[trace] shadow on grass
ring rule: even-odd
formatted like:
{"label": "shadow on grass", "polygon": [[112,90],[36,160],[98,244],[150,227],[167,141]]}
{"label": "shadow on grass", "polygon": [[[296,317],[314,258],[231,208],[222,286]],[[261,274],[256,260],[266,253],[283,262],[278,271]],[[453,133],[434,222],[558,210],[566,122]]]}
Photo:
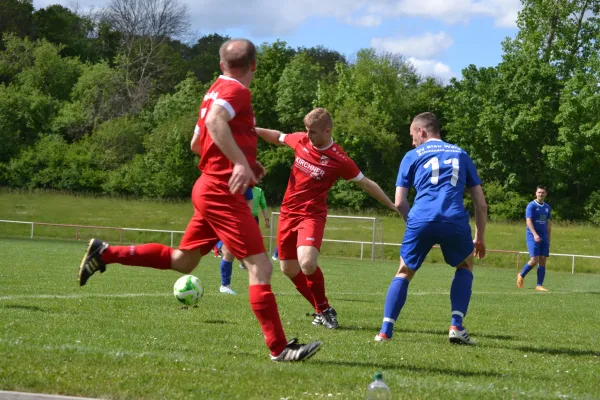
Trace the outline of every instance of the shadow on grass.
{"label": "shadow on grass", "polygon": [[203,322],[207,324],[223,325],[228,324],[232,324],[232,322],[231,321],[221,320],[207,320]]}
{"label": "shadow on grass", "polygon": [[328,366],[347,367],[365,367],[377,370],[387,369],[392,370],[403,370],[412,372],[427,373],[452,376],[469,377],[481,377],[504,378],[508,377],[509,375],[491,371],[469,371],[452,368],[428,367],[390,363],[376,362],[348,361],[311,359],[311,363],[319,364]]}
{"label": "shadow on grass", "polygon": [[2,306],[3,308],[12,309],[24,310],[31,311],[50,312],[49,310],[46,310],[36,306],[32,306],[15,304],[9,304]]}
{"label": "shadow on grass", "polygon": [[336,297],[335,302],[341,301],[339,302],[346,302],[365,303],[380,303],[373,300],[356,299],[342,298],[337,298]]}
{"label": "shadow on grass", "polygon": [[[448,330],[424,329],[418,329],[400,328],[396,328],[395,332],[415,333],[420,334],[429,334],[433,335],[448,336]],[[470,335],[476,338],[484,338],[500,340],[515,340],[519,339],[515,336],[509,335],[504,335],[492,334],[484,332],[473,332],[469,331]]]}
{"label": "shadow on grass", "polygon": [[600,357],[600,350],[596,351],[592,350],[566,349],[560,348],[534,347],[528,346],[523,346],[510,349],[515,349],[527,353],[534,353],[554,355],[579,356],[593,356]]}

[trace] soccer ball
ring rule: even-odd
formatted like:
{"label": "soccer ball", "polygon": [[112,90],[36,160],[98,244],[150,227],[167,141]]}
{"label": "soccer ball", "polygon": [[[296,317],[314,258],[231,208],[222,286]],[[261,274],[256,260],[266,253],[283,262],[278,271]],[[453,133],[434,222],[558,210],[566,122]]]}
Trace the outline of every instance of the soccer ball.
{"label": "soccer ball", "polygon": [[203,295],[203,288],[200,281],[196,276],[190,275],[184,275],[177,280],[174,285],[174,294],[177,299],[182,303],[188,306],[192,306],[198,303],[198,302]]}

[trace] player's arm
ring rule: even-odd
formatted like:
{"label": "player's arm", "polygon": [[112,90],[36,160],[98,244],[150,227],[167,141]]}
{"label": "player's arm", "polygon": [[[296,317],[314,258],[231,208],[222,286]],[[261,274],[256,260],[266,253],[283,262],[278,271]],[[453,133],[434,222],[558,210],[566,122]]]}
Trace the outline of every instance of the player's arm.
{"label": "player's arm", "polygon": [[549,218],[547,221],[547,228],[548,244],[552,243],[551,242],[551,221]]}
{"label": "player's arm", "polygon": [[485,256],[486,251],[485,246],[485,231],[487,220],[487,216],[488,206],[480,184],[475,186],[469,187],[466,190],[469,194],[472,200],[475,210],[475,221],[476,229],[474,242],[475,248],[475,256],[481,259]]}
{"label": "player's arm", "polygon": [[256,128],[256,131],[257,135],[266,141],[273,144],[278,145],[282,145],[284,144],[283,139],[282,140],[284,134],[280,131],[262,128]]}
{"label": "player's arm", "polygon": [[232,194],[243,192],[247,188],[250,181],[256,179],[243,152],[234,140],[229,124],[232,117],[226,108],[215,103],[210,109],[206,118],[206,127],[210,136],[217,146],[223,153],[234,165],[233,173],[229,182],[230,190]]}
{"label": "player's arm", "polygon": [[395,206],[397,210],[403,218],[405,222],[407,221],[409,210],[410,212],[410,206],[408,200],[408,196],[409,188],[404,187],[400,186],[397,186],[395,196]]}
{"label": "player's arm", "polygon": [[527,219],[526,217],[526,222],[527,226],[532,234],[533,234],[535,241],[537,242],[539,237],[540,237],[536,231],[534,226],[533,219],[528,217]]}
{"label": "player's arm", "polygon": [[374,198],[395,212],[398,212],[393,202],[389,198],[383,191],[377,183],[362,175],[362,178],[356,182],[358,186]]}
{"label": "player's arm", "polygon": [[270,228],[270,223],[266,201],[266,199],[263,192],[262,191],[259,200],[259,207],[261,208],[265,222],[265,226],[266,228]]}
{"label": "player's arm", "polygon": [[192,151],[193,152],[199,155],[201,154],[200,143],[200,139],[199,128],[197,125],[195,131],[191,140],[190,146]]}

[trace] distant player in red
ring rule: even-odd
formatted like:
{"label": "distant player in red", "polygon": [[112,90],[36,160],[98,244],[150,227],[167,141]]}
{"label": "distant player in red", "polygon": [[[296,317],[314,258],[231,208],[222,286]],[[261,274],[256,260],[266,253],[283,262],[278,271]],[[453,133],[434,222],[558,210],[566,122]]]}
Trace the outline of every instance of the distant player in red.
{"label": "distant player in red", "polygon": [[326,296],[324,278],[321,270],[317,264],[327,216],[327,193],[339,178],[355,182],[365,191],[395,212],[398,212],[394,204],[377,184],[364,176],[354,162],[332,138],[333,121],[328,111],[322,108],[316,108],[305,116],[304,121],[306,132],[284,134],[279,131],[257,128],[257,134],[267,141],[276,144],[284,144],[294,149],[295,159],[288,185],[281,208],[277,242],[281,267],[284,274],[290,278],[299,292],[311,303],[315,310],[313,325],[322,325],[333,330],[338,327],[337,312],[330,306]]}
{"label": "distant player in red", "polygon": [[243,260],[248,270],[250,303],[261,327],[273,361],[299,361],[309,358],[320,348],[321,342],[315,342],[305,345],[298,344],[295,339],[287,343],[280,319],[277,305],[270,283],[272,266],[266,253],[260,231],[244,198],[244,192],[264,175],[264,169],[256,160],[257,138],[249,88],[256,68],[256,48],[250,41],[243,39],[225,41],[220,50],[220,65],[223,73],[207,92],[201,105],[199,119],[191,144],[192,150],[201,156],[199,166],[202,174],[195,184],[191,194],[195,213],[187,226],[178,250],[158,244],[148,244],[137,246],[111,246],[97,238],[91,240],[79,270],[80,287],[97,271],[104,272],[107,264],[116,263],[162,269],[171,269],[187,274],[194,270],[203,255],[207,254],[220,239],[237,258]]}

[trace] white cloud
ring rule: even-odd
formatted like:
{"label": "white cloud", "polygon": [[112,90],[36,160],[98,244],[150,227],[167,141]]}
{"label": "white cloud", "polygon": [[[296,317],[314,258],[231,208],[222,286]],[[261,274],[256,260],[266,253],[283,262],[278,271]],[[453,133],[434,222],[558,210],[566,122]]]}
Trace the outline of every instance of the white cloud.
{"label": "white cloud", "polygon": [[378,16],[370,15],[365,15],[358,18],[348,18],[347,21],[349,24],[368,28],[376,27],[382,24],[382,18]]}
{"label": "white cloud", "polygon": [[391,37],[373,38],[371,41],[371,46],[378,50],[401,54],[408,57],[425,58],[430,58],[437,55],[452,46],[453,42],[452,38],[446,33],[442,31],[437,34],[427,32],[420,36],[404,37]]}
{"label": "white cloud", "polygon": [[448,82],[451,78],[456,76],[451,70],[451,68],[447,65],[438,61],[429,59],[420,59],[411,57],[407,60],[412,64],[420,74],[426,76],[432,76],[440,79],[444,82]]}
{"label": "white cloud", "polygon": [[[253,35],[262,35],[269,36],[292,33],[310,17],[333,17],[342,22],[365,27],[377,26],[389,18],[406,17],[418,17],[444,21],[451,24],[460,22],[465,23],[474,18],[483,16],[493,18],[497,26],[514,28],[517,14],[521,7],[521,0],[327,0],[230,0],[225,3],[218,0],[181,0],[190,6],[190,20],[192,28],[203,31],[221,31],[231,28],[245,28]],[[58,3],[68,6],[72,5],[75,0],[34,0],[34,6],[39,8]],[[79,5],[83,10],[93,6],[97,9],[107,4],[109,0],[78,0]]]}

